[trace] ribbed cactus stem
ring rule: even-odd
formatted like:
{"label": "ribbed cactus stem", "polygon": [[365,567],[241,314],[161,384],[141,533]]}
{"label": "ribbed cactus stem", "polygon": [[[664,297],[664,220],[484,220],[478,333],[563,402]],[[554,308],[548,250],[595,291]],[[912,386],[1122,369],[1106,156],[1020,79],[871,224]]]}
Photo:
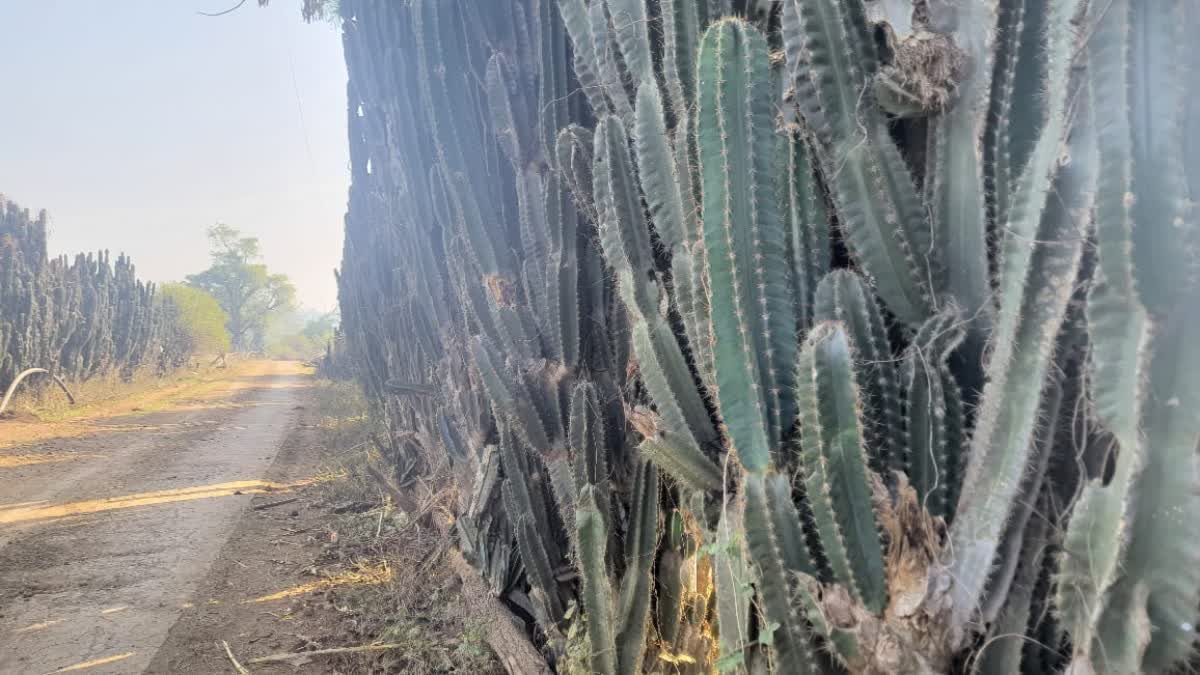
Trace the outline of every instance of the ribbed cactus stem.
{"label": "ribbed cactus stem", "polygon": [[580,317],[581,301],[579,289],[579,269],[577,236],[579,217],[574,205],[564,191],[558,179],[552,176],[547,182],[545,200],[546,219],[555,237],[550,257],[548,261],[547,300],[549,318],[543,318],[553,339],[558,345],[556,351],[565,365],[570,367],[576,364],[580,357]]}
{"label": "ribbed cactus stem", "polygon": [[[696,285],[700,275],[695,253],[699,248],[695,245],[696,229],[690,167],[675,156],[680,148],[672,148],[665,124],[662,103],[655,84],[644,81],[638,91],[635,133],[635,145],[639,173],[652,220],[662,243],[670,255],[674,298],[684,324],[689,344],[698,363],[702,363],[701,350],[707,349],[707,337],[699,327],[697,314],[707,302],[703,288]],[[680,137],[675,142],[686,142],[687,126],[685,122],[679,128]]]}
{"label": "ribbed cactus stem", "polygon": [[950,37],[956,48],[963,50],[966,60],[965,72],[956,82],[956,99],[948,110],[930,120],[931,151],[926,171],[932,229],[943,265],[941,292],[953,298],[969,319],[974,333],[982,337],[992,310],[988,278],[987,233],[982,157],[982,146],[992,75],[997,3],[989,0],[975,0],[953,4],[938,4],[927,18],[931,28]]}
{"label": "ribbed cactus stem", "polygon": [[591,672],[603,675],[617,675],[617,652],[614,634],[613,595],[605,563],[608,534],[593,485],[585,485],[580,492],[580,502],[576,512],[579,544],[578,559],[582,581],[582,596],[586,619],[589,642],[589,659]]}
{"label": "ribbed cactus stem", "polygon": [[773,526],[772,510],[768,502],[767,489],[762,475],[748,475],[743,485],[745,493],[745,529],[748,548],[757,568],[757,579],[767,618],[775,627],[771,640],[777,659],[776,667],[781,672],[802,674],[820,672],[810,648],[804,618],[792,600],[792,593],[781,539]]}
{"label": "ribbed cactus stem", "polygon": [[811,150],[799,131],[788,131],[783,146],[783,162],[786,178],[786,215],[790,236],[789,243],[797,320],[801,332],[805,332],[814,322],[814,301],[818,285],[830,268],[832,256],[830,224],[824,196],[817,180]]}
{"label": "ribbed cactus stem", "polygon": [[630,308],[648,317],[658,316],[660,290],[658,286],[649,229],[645,219],[638,184],[629,150],[628,137],[620,121],[612,116],[600,120],[595,133],[595,150],[593,172],[594,192],[600,217],[599,226],[602,247],[608,263],[620,273],[626,273],[629,278],[628,297],[622,298]]}
{"label": "ribbed cactus stem", "polygon": [[907,473],[925,508],[933,515],[945,518],[949,513],[948,485],[951,480],[947,443],[945,397],[941,368],[920,363],[925,355],[914,351],[905,365],[905,370],[908,449]]}
{"label": "ribbed cactus stem", "polygon": [[595,114],[599,115],[608,112],[608,106],[604,96],[601,81],[602,75],[596,46],[592,35],[587,3],[583,0],[558,0],[557,4],[563,23],[572,42],[573,68],[576,76]]}
{"label": "ribbed cactus stem", "polygon": [[718,616],[720,652],[723,658],[732,658],[743,654],[743,650],[750,642],[750,599],[753,580],[751,576],[744,546],[743,505],[741,501],[726,498],[714,538],[713,571]]}
{"label": "ribbed cactus stem", "polygon": [[497,364],[494,348],[480,337],[472,341],[472,352],[485,389],[492,404],[494,413],[500,421],[512,420],[523,440],[539,452],[548,452],[551,447],[551,442],[538,411],[533,404],[532,397],[523,380]]}
{"label": "ribbed cactus stem", "polygon": [[593,193],[593,137],[588,131],[576,125],[569,125],[558,132],[555,148],[555,155],[559,173],[571,194],[577,207],[589,222],[593,223],[597,222],[597,209]]}
{"label": "ribbed cactus stem", "polygon": [[657,86],[652,79],[638,85],[634,140],[638,171],[649,208],[651,219],[666,249],[674,256],[682,254],[686,242],[682,193],[665,120],[665,113]]}
{"label": "ribbed cactus stem", "polygon": [[960,445],[962,441],[962,402],[958,384],[947,364],[952,353],[965,339],[965,323],[956,305],[949,305],[926,321],[913,338],[901,367],[901,377],[905,393],[905,421],[908,446],[903,465],[911,483],[925,507],[934,515],[952,520],[953,499],[960,482]]}
{"label": "ribbed cactus stem", "polygon": [[[1182,627],[1195,625],[1200,591],[1198,531],[1194,518],[1175,518],[1200,504],[1178,472],[1195,471],[1195,453],[1182,453],[1183,438],[1197,433],[1194,415],[1184,412],[1200,396],[1193,378],[1179,377],[1193,360],[1197,321],[1176,314],[1160,317],[1152,330],[1152,313],[1179,306],[1179,297],[1196,292],[1195,279],[1177,254],[1195,240],[1196,224],[1179,217],[1186,192],[1177,137],[1183,87],[1179,67],[1181,2],[1149,6],[1121,1],[1088,13],[1095,35],[1089,42],[1090,87],[1099,134],[1099,186],[1096,206],[1097,280],[1088,297],[1087,316],[1093,342],[1091,363],[1097,414],[1121,446],[1109,484],[1095,482],[1085,487],[1068,530],[1060,566],[1059,603],[1075,641],[1075,664],[1111,672],[1121,670],[1159,672],[1188,657],[1195,635]],[[1149,635],[1140,634],[1137,621],[1144,616],[1163,629]],[[1171,578],[1168,588],[1154,581]],[[1154,241],[1165,236],[1176,243]]]}
{"label": "ribbed cactus stem", "polygon": [[814,327],[798,360],[797,377],[797,399],[800,410],[800,458],[808,495],[824,550],[837,582],[845,585],[856,599],[873,612],[880,612],[886,603],[887,593],[881,542],[874,513],[874,490],[877,479],[869,469],[862,439],[861,405],[848,337],[839,323],[821,323]]}
{"label": "ribbed cactus stem", "polygon": [[532,130],[519,107],[525,103],[517,96],[518,91],[510,62],[504,53],[496,52],[489,61],[485,75],[489,106],[491,110],[497,140],[510,161],[518,171],[524,168],[530,147],[528,135]]}
{"label": "ribbed cactus stem", "polygon": [[854,2],[848,6],[831,0],[784,0],[782,31],[800,111],[817,138],[822,167],[830,180],[844,236],[852,255],[876,282],[881,297],[898,319],[907,324],[917,326],[927,315],[931,301],[930,282],[937,265],[924,210],[908,170],[876,109],[860,103],[862,96],[871,47],[863,43]]}
{"label": "ribbed cactus stem", "polygon": [[904,453],[902,447],[903,424],[899,378],[891,353],[886,324],[870,290],[858,275],[848,270],[836,270],[825,276],[817,286],[812,313],[816,321],[840,321],[848,333],[863,387],[867,413],[865,441],[873,469],[882,472],[903,466]]}
{"label": "ribbed cactus stem", "polygon": [[519,552],[531,585],[541,591],[547,602],[551,617],[561,617],[564,610],[558,598],[557,584],[549,558],[542,541],[542,535],[533,522],[533,518],[519,506],[512,487],[514,483],[512,479],[504,481],[502,488],[503,499],[515,532]]}
{"label": "ribbed cactus stem", "polygon": [[1065,108],[1070,82],[1070,57],[1075,48],[1075,32],[1071,24],[1078,6],[1076,0],[1056,1],[1048,33],[1048,54],[1051,61],[1047,90],[1053,92],[1050,120],[1024,173],[1006,228],[1001,261],[1001,301],[980,411],[972,438],[971,453],[952,530],[954,623],[961,626],[969,621],[980,604],[1005,524],[1011,515],[1028,462],[1043,388],[1054,349],[1054,341],[1072,293],[1082,251],[1084,215],[1090,210],[1095,178],[1094,139],[1089,116],[1077,120],[1069,151],[1074,155],[1070,162],[1061,163],[1061,146],[1068,128]]}
{"label": "ribbed cactus stem", "polygon": [[593,0],[588,7],[588,18],[599,78],[610,107],[626,125],[633,125],[633,109],[617,59],[619,50],[615,32],[604,1]]}
{"label": "ribbed cactus stem", "polygon": [[784,567],[790,573],[803,573],[813,575],[817,574],[817,566],[810,553],[803,528],[803,521],[793,501],[793,487],[789,476],[782,474],[773,474],[766,477],[765,482],[767,505],[770,511],[772,531],[780,550]]}
{"label": "ribbed cactus stem", "polygon": [[772,447],[780,440],[783,424],[793,418],[791,361],[796,349],[794,306],[791,295],[790,267],[786,263],[786,236],[779,211],[772,167],[779,147],[771,123],[771,101],[766,38],[742,21],[728,18],[711,26],[703,38],[699,61],[697,131],[703,186],[703,214],[718,400],[733,447],[744,467],[753,472],[765,472]]}
{"label": "ribbed cactus stem", "polygon": [[544,459],[549,484],[558,510],[559,519],[567,528],[571,552],[577,549],[576,530],[569,525],[576,521],[575,512],[579,487],[574,469],[568,453],[564,451],[558,451]]}
{"label": "ribbed cactus stem", "polygon": [[650,42],[650,24],[644,0],[603,0],[607,6],[615,32],[616,40],[628,71],[635,82],[654,82],[654,68]]}
{"label": "ribbed cactus stem", "polygon": [[672,645],[678,636],[682,617],[683,585],[681,577],[684,561],[681,554],[674,550],[667,550],[661,555],[656,576],[657,585],[656,620],[659,636],[667,645]]}
{"label": "ribbed cactus stem", "polygon": [[701,4],[692,0],[668,0],[660,4],[663,34],[663,75],[675,118],[680,120],[686,117],[695,92],[695,61],[702,29]]}
{"label": "ribbed cactus stem", "polygon": [[715,385],[715,370],[710,322],[711,318],[710,295],[708,285],[707,252],[704,245],[704,235],[699,192],[700,183],[696,170],[696,150],[693,119],[690,110],[688,115],[680,119],[674,131],[673,148],[677,177],[679,181],[684,217],[683,250],[677,261],[672,258],[672,272],[678,289],[681,283],[686,286],[686,294],[676,293],[677,302],[691,348],[693,361],[703,384],[710,389]]}
{"label": "ribbed cactus stem", "polygon": [[655,560],[657,540],[659,486],[656,466],[644,461],[637,471],[629,525],[626,535],[626,569],[621,581],[617,612],[617,643],[618,673],[641,673],[649,616],[652,579],[651,573]]}
{"label": "ribbed cactus stem", "polygon": [[690,433],[701,446],[713,442],[717,437],[703,403],[696,391],[690,371],[666,320],[660,318],[651,323],[636,317],[633,326],[633,346],[638,359],[644,381],[661,413],[667,421],[670,429],[678,433]]}
{"label": "ribbed cactus stem", "polygon": [[[605,256],[616,271],[620,295],[629,311],[634,349],[647,387],[672,433],[691,433],[699,445],[715,440],[715,433],[685,358],[665,316],[660,314],[659,305],[664,295],[657,280],[648,224],[645,219],[628,148],[628,138],[620,122],[611,116],[601,121],[596,133],[596,159],[594,173],[597,199],[601,205],[600,234]],[[644,179],[658,172],[664,184],[671,184],[669,156],[659,156],[663,163],[645,162]],[[666,218],[664,207],[653,211]],[[645,144],[654,145],[654,141],[644,138]]]}
{"label": "ribbed cactus stem", "polygon": [[722,477],[720,469],[703,451],[696,443],[694,437],[689,434],[664,431],[658,436],[645,439],[639,447],[641,453],[673,477],[692,489],[702,491],[716,491],[722,487]]}
{"label": "ribbed cactus stem", "polygon": [[604,417],[595,388],[590,382],[582,381],[571,392],[567,432],[576,486],[591,485],[601,518],[607,528],[609,523],[610,491],[608,452],[605,443]]}
{"label": "ribbed cactus stem", "polygon": [[533,39],[540,48],[538,55],[539,82],[538,125],[542,156],[548,163],[553,164],[557,132],[569,123],[571,114],[570,89],[572,85],[570,78],[571,63],[563,56],[568,52],[569,33],[561,20],[557,2],[547,1],[536,3],[537,18],[532,27]]}
{"label": "ribbed cactus stem", "polygon": [[860,94],[865,88],[865,73],[858,53],[857,34],[851,34],[845,5],[834,0],[783,0],[782,29],[789,67],[795,80],[797,102],[808,124],[822,144],[831,145],[836,140],[861,135],[855,119]]}
{"label": "ribbed cactus stem", "polygon": [[999,3],[992,89],[987,117],[988,125],[985,134],[984,157],[991,199],[991,217],[995,223],[1007,222],[1013,189],[1044,123],[1045,102],[1035,95],[1041,88],[1046,64],[1040,53],[1050,4],[1037,0],[1018,0]]}

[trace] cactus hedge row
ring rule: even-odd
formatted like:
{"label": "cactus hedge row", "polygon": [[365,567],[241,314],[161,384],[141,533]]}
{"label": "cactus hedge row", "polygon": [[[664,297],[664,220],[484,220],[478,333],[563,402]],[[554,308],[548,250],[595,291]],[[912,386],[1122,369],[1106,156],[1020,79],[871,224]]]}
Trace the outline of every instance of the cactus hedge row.
{"label": "cactus hedge row", "polygon": [[190,355],[184,343],[171,338],[180,328],[172,305],[158,301],[153,285],[137,279],[131,259],[121,254],[113,262],[108,253],[51,258],[47,255],[47,219],[45,211],[35,216],[0,197],[0,388],[6,387],[23,370],[37,366],[72,382],[112,374],[128,379],[141,367],[152,367],[161,371],[181,366]]}
{"label": "cactus hedge row", "polygon": [[377,415],[388,423],[398,475],[449,469],[458,484],[457,545],[526,626],[548,661],[561,672],[996,673],[1172,673],[1193,655],[1200,604],[1200,491],[1197,484],[1200,390],[1200,148],[1198,12],[1189,2],[1119,0],[512,0],[504,2],[343,0],[353,179],[339,286],[346,345]]}

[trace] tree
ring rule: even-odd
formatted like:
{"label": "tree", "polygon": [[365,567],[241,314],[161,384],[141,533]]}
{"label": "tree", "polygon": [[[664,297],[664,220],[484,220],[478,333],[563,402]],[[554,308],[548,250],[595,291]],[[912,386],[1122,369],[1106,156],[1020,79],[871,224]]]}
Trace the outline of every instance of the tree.
{"label": "tree", "polygon": [[168,338],[179,341],[180,353],[190,355],[196,353],[218,353],[227,351],[230,346],[230,336],[227,329],[228,315],[213,296],[198,288],[179,283],[163,284],[159,290],[164,309],[174,314],[175,334]]}
{"label": "tree", "polygon": [[300,330],[292,330],[276,336],[268,342],[266,352],[273,358],[293,360],[306,360],[314,358],[321,354],[334,337],[337,321],[336,311],[306,321]]}
{"label": "tree", "polygon": [[277,313],[292,308],[295,302],[295,289],[285,274],[270,274],[266,265],[260,262],[261,254],[258,238],[244,236],[237,228],[221,223],[208,229],[212,262],[207,270],[187,277],[187,284],[204,291],[214,297],[228,316],[226,324],[233,348],[243,350],[261,347],[267,322]]}

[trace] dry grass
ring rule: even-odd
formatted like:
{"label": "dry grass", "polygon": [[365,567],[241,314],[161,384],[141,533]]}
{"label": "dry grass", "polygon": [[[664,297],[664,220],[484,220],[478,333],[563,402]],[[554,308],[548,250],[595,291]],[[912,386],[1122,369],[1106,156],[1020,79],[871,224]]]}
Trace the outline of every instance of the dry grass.
{"label": "dry grass", "polygon": [[[72,406],[55,391],[31,389],[0,420],[0,448],[59,438],[79,437],[102,430],[111,432],[126,427],[125,419],[128,415],[162,411],[205,410],[240,406],[232,399],[238,391],[264,386],[264,380],[282,375],[311,373],[311,369],[299,363],[257,360],[231,361],[228,368],[203,368],[192,371],[181,371],[163,378],[143,373],[129,382],[98,378],[74,385],[77,404]],[[307,381],[291,386],[308,386]],[[277,382],[271,386],[284,386]]]}
{"label": "dry grass", "polygon": [[14,399],[13,408],[18,418],[31,417],[44,422],[57,422],[89,417],[102,417],[111,412],[151,411],[165,408],[181,395],[197,399],[228,383],[230,379],[256,372],[259,362],[231,359],[227,367],[200,366],[192,369],[182,369],[160,378],[151,368],[137,372],[132,380],[125,381],[115,375],[92,378],[86,382],[67,383],[78,403],[73,407],[56,387],[42,386],[24,388]]}
{"label": "dry grass", "polygon": [[[378,583],[345,585],[331,589],[329,596],[344,620],[347,644],[388,643],[404,645],[370,656],[370,673],[503,673],[463,609],[458,580],[441,561],[450,540],[424,524],[420,514],[408,513],[397,507],[369,474],[366,467],[383,462],[371,439],[376,429],[366,413],[367,405],[355,384],[323,381],[316,387],[313,398],[318,409],[321,445],[331,453],[324,474],[331,479],[320,484],[321,499],[339,512],[329,524],[331,542],[314,563],[314,572],[326,579],[365,569],[386,569],[389,573],[376,576]],[[364,655],[356,655],[344,664],[362,672]]]}

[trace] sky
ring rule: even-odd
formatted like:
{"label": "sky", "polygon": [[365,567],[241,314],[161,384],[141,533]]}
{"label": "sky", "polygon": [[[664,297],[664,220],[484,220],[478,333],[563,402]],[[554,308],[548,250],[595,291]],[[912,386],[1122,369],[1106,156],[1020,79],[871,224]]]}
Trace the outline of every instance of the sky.
{"label": "sky", "polygon": [[158,282],[179,280],[208,266],[206,228],[221,221],[259,238],[267,267],[291,276],[303,306],[323,312],[337,307],[333,268],[339,265],[349,176],[346,123],[346,74],[339,31],[330,23],[305,24],[300,17],[300,0],[275,0],[265,9],[252,0],[228,15],[212,18],[197,14],[230,8],[237,0],[0,0],[0,194],[25,208],[49,211],[51,254],[106,249],[130,253],[141,277]]}

